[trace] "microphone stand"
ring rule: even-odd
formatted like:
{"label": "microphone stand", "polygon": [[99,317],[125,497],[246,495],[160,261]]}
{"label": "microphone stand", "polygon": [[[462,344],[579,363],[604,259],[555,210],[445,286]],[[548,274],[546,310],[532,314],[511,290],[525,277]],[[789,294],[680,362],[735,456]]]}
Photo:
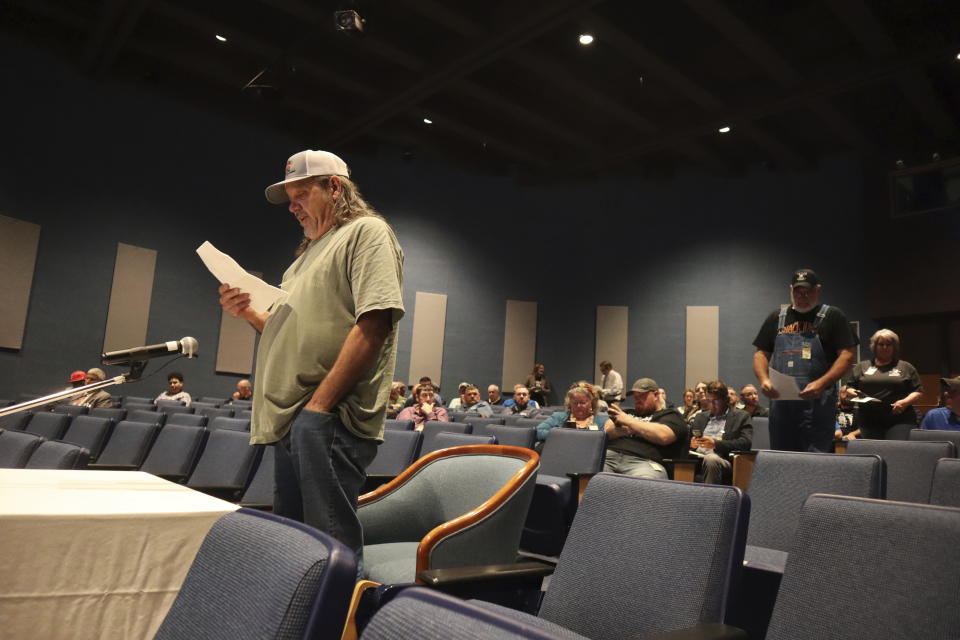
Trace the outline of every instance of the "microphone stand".
{"label": "microphone stand", "polygon": [[61,400],[70,398],[115,385],[136,381],[140,378],[146,365],[146,361],[134,361],[129,363],[130,372],[95,383],[65,390],[13,405],[0,409],[0,417],[41,406],[47,405]]}

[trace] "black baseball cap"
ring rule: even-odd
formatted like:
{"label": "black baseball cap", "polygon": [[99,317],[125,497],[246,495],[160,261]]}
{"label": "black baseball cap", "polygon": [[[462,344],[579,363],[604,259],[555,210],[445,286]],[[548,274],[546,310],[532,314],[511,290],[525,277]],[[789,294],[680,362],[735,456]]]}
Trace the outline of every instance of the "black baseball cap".
{"label": "black baseball cap", "polygon": [[799,269],[792,275],[791,286],[799,286],[812,288],[820,284],[817,274],[811,269]]}

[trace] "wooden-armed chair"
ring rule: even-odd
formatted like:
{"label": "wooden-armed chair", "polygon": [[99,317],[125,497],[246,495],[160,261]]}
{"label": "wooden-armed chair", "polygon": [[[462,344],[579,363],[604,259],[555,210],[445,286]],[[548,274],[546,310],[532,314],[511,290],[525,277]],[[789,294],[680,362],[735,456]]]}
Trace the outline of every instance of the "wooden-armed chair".
{"label": "wooden-armed chair", "polygon": [[420,572],[431,569],[514,562],[525,517],[532,497],[539,460],[538,454],[530,449],[492,445],[469,445],[438,450],[419,459],[392,481],[360,497],[358,512],[363,527],[365,540],[363,565],[366,578],[381,584],[413,583]]}

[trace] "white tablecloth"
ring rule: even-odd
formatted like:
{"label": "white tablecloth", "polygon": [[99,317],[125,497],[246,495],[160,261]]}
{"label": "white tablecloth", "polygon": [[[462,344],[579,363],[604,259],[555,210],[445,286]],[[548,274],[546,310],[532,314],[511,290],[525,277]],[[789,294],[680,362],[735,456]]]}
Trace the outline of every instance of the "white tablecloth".
{"label": "white tablecloth", "polygon": [[216,520],[237,506],[142,472],[0,469],[0,639],[73,639],[90,638],[117,639],[151,638],[171,605],[205,535]]}

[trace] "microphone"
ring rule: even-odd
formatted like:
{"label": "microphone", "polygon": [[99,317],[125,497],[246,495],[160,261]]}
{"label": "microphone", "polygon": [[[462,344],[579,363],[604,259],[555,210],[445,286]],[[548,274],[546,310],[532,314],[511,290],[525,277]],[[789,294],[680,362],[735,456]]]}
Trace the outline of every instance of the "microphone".
{"label": "microphone", "polygon": [[164,343],[103,353],[101,357],[101,363],[105,365],[122,365],[146,360],[151,358],[181,353],[185,354],[189,358],[195,358],[199,342],[194,337],[185,337],[178,341],[170,341]]}

